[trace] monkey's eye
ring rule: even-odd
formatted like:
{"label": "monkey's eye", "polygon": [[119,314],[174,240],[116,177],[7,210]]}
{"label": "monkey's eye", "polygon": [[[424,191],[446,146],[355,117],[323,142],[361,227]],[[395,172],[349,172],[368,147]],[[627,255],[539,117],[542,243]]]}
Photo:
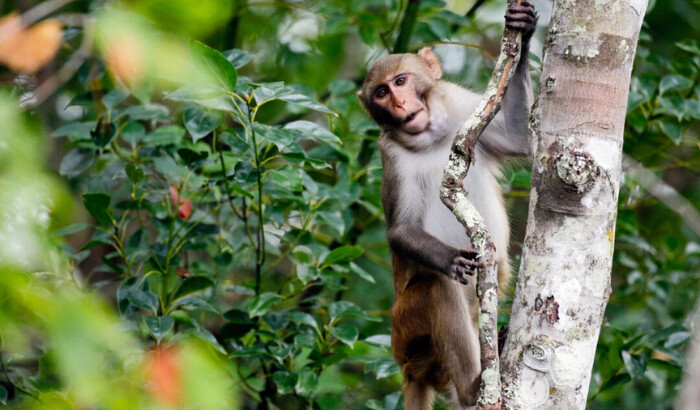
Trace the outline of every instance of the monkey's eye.
{"label": "monkey's eye", "polygon": [[405,84],[406,82],[407,81],[405,76],[400,76],[402,77],[398,77],[395,81],[395,83],[397,86],[401,86]]}
{"label": "monkey's eye", "polygon": [[375,92],[375,98],[381,99],[385,97],[388,93],[386,89],[387,88],[381,88]]}

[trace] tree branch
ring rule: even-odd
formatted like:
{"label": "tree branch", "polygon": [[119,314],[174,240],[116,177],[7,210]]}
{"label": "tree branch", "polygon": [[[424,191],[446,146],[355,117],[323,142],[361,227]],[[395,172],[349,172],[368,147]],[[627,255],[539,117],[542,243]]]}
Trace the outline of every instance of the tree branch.
{"label": "tree branch", "polygon": [[421,0],[408,0],[407,6],[400,24],[399,34],[396,40],[392,53],[405,53],[408,49],[408,47],[413,30],[417,17],[418,11],[420,6]]}
{"label": "tree branch", "polygon": [[[483,98],[473,114],[467,120],[455,138],[449,160],[444,173],[441,190],[441,200],[464,226],[473,246],[478,252],[484,267],[478,270],[477,281],[477,291],[480,307],[478,320],[482,370],[480,395],[478,404],[481,409],[500,409],[501,394],[498,349],[497,318],[497,266],[494,258],[495,248],[483,219],[467,197],[463,182],[474,159],[474,148],[480,135],[499,110],[502,98],[520,59],[521,37],[519,32],[505,28],[500,55]],[[509,0],[507,6],[520,5],[520,0]]]}

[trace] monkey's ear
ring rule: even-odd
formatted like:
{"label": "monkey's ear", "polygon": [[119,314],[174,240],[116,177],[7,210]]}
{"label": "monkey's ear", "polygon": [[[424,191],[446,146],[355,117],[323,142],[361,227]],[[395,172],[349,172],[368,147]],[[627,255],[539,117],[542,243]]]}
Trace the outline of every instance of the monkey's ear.
{"label": "monkey's ear", "polygon": [[432,77],[436,80],[440,79],[442,75],[442,70],[439,61],[432,51],[432,48],[426,47],[418,51],[418,56],[422,58],[426,64],[430,72]]}
{"label": "monkey's ear", "polygon": [[356,92],[356,95],[360,101],[364,104],[365,103],[364,99],[364,95],[362,89],[361,89]]}

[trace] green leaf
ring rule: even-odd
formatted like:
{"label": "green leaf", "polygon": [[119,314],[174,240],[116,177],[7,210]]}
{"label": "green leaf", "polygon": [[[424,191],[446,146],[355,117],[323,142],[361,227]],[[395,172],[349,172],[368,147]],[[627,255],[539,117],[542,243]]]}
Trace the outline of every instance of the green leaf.
{"label": "green leaf", "polygon": [[128,93],[124,91],[115,89],[110,91],[104,95],[102,99],[103,103],[108,110],[111,110],[128,96]]}
{"label": "green leaf", "polygon": [[301,283],[307,284],[311,281],[316,279],[320,276],[320,272],[318,268],[310,265],[306,263],[296,263],[296,274],[298,278],[303,282]]}
{"label": "green leaf", "polygon": [[354,317],[361,318],[367,320],[379,322],[381,319],[366,312],[353,303],[348,301],[338,301],[331,303],[330,308],[331,322],[334,322],[339,319],[346,317]]}
{"label": "green leaf", "polygon": [[353,262],[349,263],[350,270],[357,274],[358,276],[366,281],[371,283],[375,283],[375,280],[373,276],[369,273]]}
{"label": "green leaf", "polygon": [[352,348],[354,347],[354,343],[357,341],[359,334],[358,330],[355,326],[349,325],[344,325],[342,326],[334,327],[330,327],[330,333],[342,342]]}
{"label": "green leaf", "polygon": [[227,353],[225,349],[221,346],[212,333],[202,328],[197,329],[189,329],[182,335],[187,336],[192,336],[205,342],[221,354],[226,355]]}
{"label": "green leaf", "polygon": [[72,224],[59,229],[52,233],[51,232],[51,236],[56,237],[61,237],[71,235],[78,232],[82,231],[91,227],[93,225],[86,223],[75,223],[77,224]]}
{"label": "green leaf", "polygon": [[253,128],[258,135],[261,136],[271,143],[275,144],[279,151],[282,151],[288,146],[302,137],[302,134],[292,130],[281,129],[258,123],[254,123]]}
{"label": "green leaf", "polygon": [[247,312],[236,309],[232,309],[224,313],[223,318],[230,322],[221,327],[219,334],[222,338],[227,339],[231,338],[236,339],[241,337],[248,333],[251,329],[255,327],[255,321],[251,320]]}
{"label": "green leaf", "polygon": [[62,175],[70,178],[78,176],[90,168],[95,163],[95,154],[93,150],[75,148],[67,153],[62,160],[59,169],[59,173]]}
{"label": "green leaf", "polygon": [[221,115],[217,112],[208,111],[197,108],[189,108],[183,112],[183,121],[186,128],[192,137],[193,141],[195,142],[203,138],[211,132],[219,127],[222,121]]}
{"label": "green leaf", "polygon": [[672,122],[664,120],[659,121],[659,125],[663,133],[671,139],[675,144],[675,145],[679,145],[682,139],[682,133],[680,127],[676,124]]}
{"label": "green leaf", "polygon": [[636,355],[632,354],[625,350],[621,352],[622,354],[623,361],[632,379],[635,380],[643,377],[644,373],[646,369],[646,362],[643,356]]}
{"label": "green leaf", "polygon": [[679,42],[675,43],[676,46],[683,50],[696,55],[700,55],[700,41],[692,39],[686,39]]}
{"label": "green leaf", "polygon": [[647,338],[649,345],[649,347],[653,348],[655,344],[662,341],[666,341],[672,334],[680,332],[687,332],[688,330],[686,327],[679,323],[674,323],[674,324],[654,333]]}
{"label": "green leaf", "polygon": [[222,53],[231,64],[237,69],[238,69],[246,65],[253,58],[253,54],[250,53],[244,50],[236,49],[226,50]]}
{"label": "green leaf", "polygon": [[192,164],[205,159],[208,157],[208,153],[206,151],[198,152],[192,150],[188,148],[179,148],[177,151],[178,155],[182,158],[186,165],[191,166]]}
{"label": "green leaf", "polygon": [[92,140],[97,147],[102,148],[108,145],[113,141],[117,134],[117,128],[115,124],[110,122],[108,123],[103,123],[101,119],[97,124],[96,128],[91,131],[90,135]]}
{"label": "green leaf", "polygon": [[689,79],[679,75],[667,75],[662,78],[660,82],[659,86],[660,96],[670,91],[680,91],[689,89],[693,86],[693,82]]}
{"label": "green leaf", "polygon": [[269,180],[292,192],[301,192],[303,189],[303,177],[300,169],[292,167],[288,165],[284,165],[284,166],[270,170],[268,174],[267,173]]}
{"label": "green leaf", "polygon": [[305,367],[298,371],[298,380],[296,384],[296,390],[297,394],[304,395],[308,395],[316,391],[319,381],[319,377],[317,373],[312,369],[308,367]]}
{"label": "green leaf", "polygon": [[689,99],[685,100],[687,112],[689,116],[696,120],[700,119],[700,101],[696,99]]}
{"label": "green leaf", "polygon": [[67,124],[58,128],[51,133],[51,137],[68,137],[71,141],[80,140],[87,140],[91,139],[91,131],[96,127],[96,121],[90,121],[86,122],[75,122]]}
{"label": "green leaf", "polygon": [[340,138],[325,127],[310,121],[301,120],[288,123],[284,127],[284,129],[290,129],[299,131],[304,134],[304,137],[310,139],[323,143],[337,145],[342,145]]}
{"label": "green leaf", "polygon": [[158,299],[156,295],[149,291],[138,290],[132,289],[126,296],[128,301],[133,305],[139,308],[157,312],[159,305]]}
{"label": "green leaf", "polygon": [[122,115],[128,116],[130,120],[135,121],[144,120],[149,121],[166,122],[170,121],[170,113],[167,107],[161,104],[149,103],[150,104],[129,107],[116,113],[115,109],[115,116]]}
{"label": "green leaf", "polygon": [[144,171],[139,167],[133,164],[129,163],[125,165],[125,172],[129,180],[134,184],[135,184],[143,180],[145,176]]}
{"label": "green leaf", "polygon": [[304,312],[296,311],[291,311],[289,314],[289,320],[298,325],[306,325],[311,327],[317,331],[319,331],[318,323],[316,321],[310,314]]}
{"label": "green leaf", "polygon": [[372,372],[376,373],[376,378],[377,380],[388,377],[399,372],[400,370],[393,357],[382,357],[380,358],[374,359],[366,362],[364,369],[365,374]]}
{"label": "green leaf", "polygon": [[199,298],[193,297],[184,297],[174,302],[172,306],[173,308],[178,307],[183,307],[195,309],[199,309],[208,311],[219,314],[218,310],[211,305],[205,301]]}
{"label": "green leaf", "polygon": [[682,331],[681,332],[677,332],[670,335],[667,340],[664,344],[664,347],[668,349],[673,349],[678,347],[682,345],[690,339],[692,335],[689,331]]}
{"label": "green leaf", "polygon": [[375,345],[381,347],[387,348],[391,347],[391,335],[387,334],[377,334],[364,339],[364,342],[370,344]]}
{"label": "green leaf", "polygon": [[185,279],[180,285],[174,296],[175,299],[178,299],[189,294],[203,290],[213,286],[214,282],[208,277],[204,276],[192,276]]}
{"label": "green leaf", "polygon": [[255,317],[264,315],[269,309],[272,304],[282,299],[277,293],[270,292],[266,292],[255,297],[248,308],[248,312],[251,317]]}
{"label": "green leaf", "polygon": [[658,98],[659,110],[663,113],[674,115],[680,122],[682,119],[686,112],[686,106],[685,101],[683,98],[676,96],[671,96],[669,97],[662,97]]}
{"label": "green leaf", "polygon": [[354,82],[346,79],[337,79],[332,81],[328,85],[328,89],[331,94],[338,95],[343,94],[347,94],[355,90],[356,86]]}
{"label": "green leaf", "polygon": [[326,267],[330,265],[339,263],[348,262],[360,256],[364,253],[364,249],[360,247],[356,246],[343,246],[333,250],[328,254],[326,256],[322,262],[322,268]]}
{"label": "green leaf", "polygon": [[284,371],[276,371],[273,376],[273,380],[277,386],[277,392],[280,394],[286,394],[291,392],[294,388],[297,382],[297,377],[296,373],[292,372]]}
{"label": "green leaf", "polygon": [[313,110],[333,115],[337,117],[338,115],[333,111],[324,105],[320,103],[315,101],[309,97],[305,95],[301,94],[292,94],[288,95],[280,96],[279,99],[284,101],[304,107]]}
{"label": "green leaf", "polygon": [[4,386],[0,386],[0,404],[6,405],[7,403],[8,393]]}
{"label": "green leaf", "polygon": [[233,64],[229,61],[218,51],[211,48],[202,43],[195,40],[190,40],[190,48],[194,54],[205,67],[212,81],[211,86],[222,91],[231,93],[235,92],[237,80],[237,73]]}
{"label": "green leaf", "polygon": [[246,105],[236,99],[235,101],[228,95],[216,90],[203,90],[198,87],[188,86],[184,86],[174,91],[165,93],[166,98],[181,102],[190,102],[195,103],[203,107],[213,109],[226,111],[230,113],[239,121],[247,122],[247,119],[240,117],[238,111],[239,107],[243,113],[247,115],[248,109]]}
{"label": "green leaf", "polygon": [[111,201],[111,197],[102,193],[87,193],[82,196],[84,206],[97,222],[104,227],[111,227],[114,223],[114,222],[109,206]]}
{"label": "green leaf", "polygon": [[141,124],[137,122],[128,122],[121,130],[121,138],[133,146],[137,144],[142,140],[145,135],[145,127]]}
{"label": "green leaf", "polygon": [[146,145],[155,146],[160,146],[174,144],[180,144],[180,142],[185,133],[184,129],[175,125],[171,125],[158,128],[144,137],[142,142]]}
{"label": "green leaf", "polygon": [[173,328],[174,324],[174,318],[168,315],[164,316],[149,316],[145,318],[145,321],[149,331],[159,343],[165,335]]}
{"label": "green leaf", "polygon": [[602,393],[612,389],[623,384],[629,383],[632,379],[628,373],[621,373],[614,376],[602,384],[599,390],[601,394]]}

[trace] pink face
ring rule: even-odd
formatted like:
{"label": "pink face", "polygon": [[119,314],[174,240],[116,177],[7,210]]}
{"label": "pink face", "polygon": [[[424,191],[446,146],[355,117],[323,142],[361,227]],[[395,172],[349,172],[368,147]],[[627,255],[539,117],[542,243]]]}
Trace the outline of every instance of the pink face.
{"label": "pink face", "polygon": [[425,103],[417,94],[414,82],[415,80],[413,74],[409,73],[400,73],[390,78],[388,78],[376,89],[372,97],[373,103],[384,109],[393,117],[396,122],[400,124],[400,128],[411,134],[417,134],[424,131],[429,125],[429,116],[428,109]]}

